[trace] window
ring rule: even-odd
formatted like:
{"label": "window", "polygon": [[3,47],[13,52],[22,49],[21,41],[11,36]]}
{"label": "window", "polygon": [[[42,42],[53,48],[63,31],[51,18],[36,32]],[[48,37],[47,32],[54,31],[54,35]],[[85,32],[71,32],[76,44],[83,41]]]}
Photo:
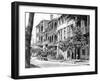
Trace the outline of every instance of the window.
{"label": "window", "polygon": [[59,30],[57,34],[58,40],[59,40],[60,31],[59,33]]}
{"label": "window", "polygon": [[58,27],[60,25],[60,21],[58,19]]}
{"label": "window", "polygon": [[43,26],[41,26],[41,31],[43,31]]}
{"label": "window", "polygon": [[53,28],[53,21],[51,24],[51,31]]}
{"label": "window", "polygon": [[64,37],[64,41],[66,39],[65,35]]}
{"label": "window", "polygon": [[85,49],[82,49],[82,55],[85,55]]}
{"label": "window", "polygon": [[48,36],[48,41],[50,41],[50,38]]}
{"label": "window", "polygon": [[40,31],[40,25],[39,27],[39,33]]}
{"label": "window", "polygon": [[39,37],[39,42],[40,40],[40,35]]}
{"label": "window", "polygon": [[52,37],[50,35],[50,42],[52,42]]}
{"label": "window", "polygon": [[57,35],[55,35],[55,42],[57,39]]}
{"label": "window", "polygon": [[57,25],[57,24],[56,21],[54,26],[56,29]]}
{"label": "window", "polygon": [[41,43],[43,41],[43,37],[41,37]]}
{"label": "window", "polygon": [[53,34],[52,37],[52,43],[54,39],[53,38]]}
{"label": "window", "polygon": [[61,33],[61,41],[62,39],[62,28],[61,31],[60,35]]}
{"label": "window", "polygon": [[46,41],[47,39],[47,33],[46,35]]}
{"label": "window", "polygon": [[64,36],[66,32],[66,28],[64,28]]}

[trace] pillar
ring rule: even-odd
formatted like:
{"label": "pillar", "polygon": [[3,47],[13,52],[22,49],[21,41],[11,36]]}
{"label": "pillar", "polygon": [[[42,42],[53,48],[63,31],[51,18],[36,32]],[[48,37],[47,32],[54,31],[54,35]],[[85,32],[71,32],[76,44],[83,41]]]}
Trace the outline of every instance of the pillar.
{"label": "pillar", "polygon": [[59,50],[58,45],[60,44],[57,44],[57,53],[56,58],[58,58],[59,54]]}

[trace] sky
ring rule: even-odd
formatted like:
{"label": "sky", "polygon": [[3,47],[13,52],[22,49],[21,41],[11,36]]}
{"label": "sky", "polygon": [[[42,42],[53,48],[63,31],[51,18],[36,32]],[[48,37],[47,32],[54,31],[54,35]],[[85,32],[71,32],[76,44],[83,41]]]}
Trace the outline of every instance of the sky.
{"label": "sky", "polygon": [[[40,22],[42,20],[50,20],[50,15],[52,14],[42,13],[35,13],[34,15],[33,28],[32,33],[32,37],[31,44],[36,43],[36,27]],[[28,24],[29,14],[30,13],[26,13],[26,28]],[[55,14],[53,14],[53,18],[56,18],[60,16],[61,15]]]}

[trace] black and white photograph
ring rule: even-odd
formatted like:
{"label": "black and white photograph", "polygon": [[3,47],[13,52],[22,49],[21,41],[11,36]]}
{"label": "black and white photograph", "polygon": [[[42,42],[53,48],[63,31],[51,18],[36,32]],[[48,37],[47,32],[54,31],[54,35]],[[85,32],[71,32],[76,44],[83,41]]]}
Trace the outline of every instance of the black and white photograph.
{"label": "black and white photograph", "polygon": [[48,13],[44,13],[40,12],[41,13],[30,12],[26,12],[25,15],[26,20],[25,33],[25,67],[28,68],[40,68],[57,67],[66,67],[71,66],[73,67],[78,66],[89,65],[90,49],[90,35],[89,31],[90,27],[90,16],[88,15],[70,14],[55,14],[57,13],[52,14]]}
{"label": "black and white photograph", "polygon": [[97,74],[97,7],[91,6],[71,5],[52,4],[44,3],[37,3],[17,2],[13,2],[12,5],[12,58],[12,74],[12,78],[16,79],[27,78],[37,78],[48,77],[65,76],[93,74]]}

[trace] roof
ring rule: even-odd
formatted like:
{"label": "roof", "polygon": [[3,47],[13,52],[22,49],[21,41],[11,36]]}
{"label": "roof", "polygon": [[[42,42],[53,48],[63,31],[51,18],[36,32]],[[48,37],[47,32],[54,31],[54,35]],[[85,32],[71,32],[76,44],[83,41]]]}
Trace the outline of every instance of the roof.
{"label": "roof", "polygon": [[50,20],[42,20],[35,26],[38,27],[39,27],[40,24],[44,22],[48,23]]}

